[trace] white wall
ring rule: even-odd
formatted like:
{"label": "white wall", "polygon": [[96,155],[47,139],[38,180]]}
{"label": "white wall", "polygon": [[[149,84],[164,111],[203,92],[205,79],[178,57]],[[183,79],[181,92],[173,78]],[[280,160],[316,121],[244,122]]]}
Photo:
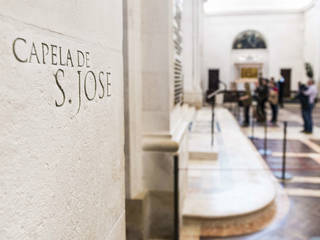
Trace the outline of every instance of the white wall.
{"label": "white wall", "polygon": [[211,13],[222,14],[233,12],[233,13],[245,11],[251,12],[262,11],[262,12],[269,11],[298,11],[305,8],[311,4],[313,0],[258,0],[260,1],[254,0],[240,0],[242,1],[236,0],[209,0],[204,3],[204,8],[207,13]]}
{"label": "white wall", "polygon": [[308,10],[304,15],[305,19],[304,46],[304,61],[306,62],[310,62],[313,67],[314,71],[314,79],[319,82],[320,80],[320,24],[320,2],[318,1],[317,1],[314,7]]}
{"label": "white wall", "polygon": [[235,80],[234,66],[232,64],[231,58],[232,44],[236,36],[241,32],[245,30],[257,30],[263,34],[267,42],[269,59],[267,67],[268,71],[267,77],[275,76],[277,79],[281,68],[292,68],[292,88],[296,89],[296,83],[302,79],[303,75],[303,29],[304,23],[303,18],[303,14],[265,14],[261,15],[248,15],[226,16],[206,16],[204,28],[204,63],[202,77],[204,86],[208,87],[208,68],[220,68],[220,79],[228,83]]}
{"label": "white wall", "polygon": [[[124,193],[123,122],[122,1],[115,0],[71,1],[58,0],[12,1],[0,0],[0,102],[0,125],[0,238],[8,240],[63,240],[88,240],[125,239]],[[41,43],[56,45],[62,47],[64,65],[67,48],[70,49],[73,60],[73,66],[60,66],[58,57],[53,54],[53,60],[45,55],[45,65],[42,60],[42,55],[38,56],[39,63],[32,47],[33,41],[37,49],[37,54],[41,54]],[[89,52],[88,66],[78,67],[75,54],[78,49]],[[16,54],[23,61],[33,52],[31,62],[19,62],[13,53],[13,41],[19,37],[26,40],[18,40],[15,50]],[[81,106],[78,113],[79,97],[78,71],[81,71]],[[85,88],[84,73],[92,70],[96,75],[96,82],[90,74]],[[90,101],[85,97],[85,89],[90,99],[95,95],[94,99]],[[59,70],[57,79],[61,87],[57,84],[54,75]],[[63,90],[66,98],[63,106],[57,107],[63,103]],[[59,55],[59,48],[53,46],[54,51]],[[98,75],[102,71],[100,83]],[[108,81],[106,72],[110,72]]]}

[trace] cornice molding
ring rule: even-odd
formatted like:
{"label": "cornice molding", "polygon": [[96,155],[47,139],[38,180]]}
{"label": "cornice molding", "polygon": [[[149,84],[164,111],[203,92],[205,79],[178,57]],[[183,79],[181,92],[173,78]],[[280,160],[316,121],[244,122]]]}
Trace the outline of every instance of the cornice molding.
{"label": "cornice molding", "polygon": [[301,8],[297,9],[250,9],[242,10],[224,11],[220,11],[208,13],[205,13],[206,18],[207,17],[232,16],[252,15],[265,15],[284,14],[302,14],[306,12],[314,7],[318,0],[312,0],[312,2]]}

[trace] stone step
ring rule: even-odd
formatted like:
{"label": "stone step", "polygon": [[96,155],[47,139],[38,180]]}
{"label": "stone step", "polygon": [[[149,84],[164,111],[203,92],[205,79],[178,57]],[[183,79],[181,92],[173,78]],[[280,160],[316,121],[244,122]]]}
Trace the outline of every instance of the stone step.
{"label": "stone step", "polygon": [[[190,160],[188,166],[189,187],[187,191],[183,209],[183,220],[200,224],[202,231],[201,236],[230,236],[258,231],[264,227],[271,221],[274,211],[274,206],[273,202],[276,196],[275,185],[275,180],[269,169],[260,155],[252,144],[240,129],[238,124],[230,113],[226,109],[216,108],[216,121],[220,123],[221,131],[215,135],[216,139],[214,148],[211,148],[211,135],[206,133],[195,133],[191,134],[189,144],[194,148],[190,149]],[[199,116],[204,118],[211,112],[200,110]],[[203,128],[209,128],[203,124]],[[208,161],[214,159],[219,161]]]}
{"label": "stone step", "polygon": [[189,144],[189,158],[192,160],[217,160],[219,151],[218,147],[217,134],[214,139],[214,144],[212,147],[211,142],[211,135],[209,134],[193,133],[190,135]]}
{"label": "stone step", "polygon": [[189,159],[192,160],[217,160],[218,158],[218,151],[216,150],[212,150],[214,151],[190,151],[189,154]]}
{"label": "stone step", "polygon": [[197,218],[183,217],[183,223],[182,230],[180,235],[183,240],[199,240],[201,236],[206,239],[215,239],[218,237],[229,237],[249,234],[252,233],[257,232],[268,227],[265,231],[272,231],[275,226],[279,226],[287,215],[290,209],[290,201],[284,189],[278,184],[276,199],[264,208],[252,213],[233,217],[213,219],[203,218]]}
{"label": "stone step", "polygon": [[188,226],[200,226],[200,231],[198,234],[202,237],[207,237],[205,238],[214,237],[228,237],[248,234],[260,231],[270,224],[274,218],[276,213],[276,206],[274,202],[260,210],[255,212],[244,215],[237,216],[225,218],[209,219],[211,218],[200,218],[184,217],[183,219],[184,227],[188,228]]}

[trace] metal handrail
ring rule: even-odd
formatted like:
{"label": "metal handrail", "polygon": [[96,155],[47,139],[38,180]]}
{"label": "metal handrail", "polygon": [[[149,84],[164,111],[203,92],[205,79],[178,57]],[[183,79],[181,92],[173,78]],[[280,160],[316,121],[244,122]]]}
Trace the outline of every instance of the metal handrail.
{"label": "metal handrail", "polygon": [[224,89],[223,90],[219,89],[214,92],[210,94],[209,94],[207,98],[210,99],[211,99],[221,93],[227,90],[227,86],[226,83],[223,82],[219,80],[219,84],[223,85]]}
{"label": "metal handrail", "polygon": [[210,99],[211,99],[221,93],[225,91],[226,90],[217,89],[219,90],[217,90],[214,92],[210,94],[209,94],[207,98]]}
{"label": "metal handrail", "polygon": [[[211,128],[211,145],[213,148],[214,142],[214,130],[215,132],[214,125],[214,120],[215,122],[214,117],[215,119],[214,110],[214,106],[215,104],[213,100],[212,103],[212,111]],[[209,95],[207,96],[208,100],[212,99],[219,94],[226,91],[227,89],[227,85],[223,82],[219,80],[219,84],[223,85],[224,89],[222,90],[219,89],[215,91]]]}

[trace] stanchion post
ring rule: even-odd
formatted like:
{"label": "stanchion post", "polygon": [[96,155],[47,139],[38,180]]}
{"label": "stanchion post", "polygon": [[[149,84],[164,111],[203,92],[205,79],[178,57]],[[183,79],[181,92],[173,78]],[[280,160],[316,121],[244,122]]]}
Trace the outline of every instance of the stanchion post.
{"label": "stanchion post", "polygon": [[267,121],[265,121],[264,128],[264,156],[268,155],[267,154],[267,138],[268,126]]}
{"label": "stanchion post", "polygon": [[254,116],[253,118],[253,113],[250,115],[251,119],[251,139],[253,140],[254,139],[254,135],[255,121]]}
{"label": "stanchion post", "polygon": [[284,132],[283,147],[283,151],[282,166],[282,179],[285,180],[286,170],[286,146],[287,130],[287,122],[284,122]]}
{"label": "stanchion post", "polygon": [[286,178],[286,155],[287,139],[287,124],[288,124],[285,120],[284,125],[284,129],[283,146],[283,155],[282,162],[283,160],[282,167],[282,180],[285,180]]}
{"label": "stanchion post", "polygon": [[283,144],[283,148],[282,163],[282,171],[275,174],[277,178],[278,178],[284,181],[292,179],[292,176],[286,172],[286,160],[287,142],[287,129],[288,123],[286,120],[284,123]]}
{"label": "stanchion post", "polygon": [[179,158],[177,154],[175,154],[174,157],[174,240],[179,240],[180,230],[180,226],[179,207]]}
{"label": "stanchion post", "polygon": [[267,156],[272,154],[270,150],[269,151],[267,146],[268,138],[268,127],[267,122],[265,122],[264,127],[264,145],[262,149],[259,149],[260,154],[266,157]]}
{"label": "stanchion post", "polygon": [[215,118],[214,107],[214,103],[212,103],[212,112],[211,127],[211,145],[213,148],[214,144],[214,129],[215,131],[214,127],[215,128],[214,124]]}
{"label": "stanchion post", "polygon": [[238,104],[237,109],[237,120],[240,121],[240,107]]}

